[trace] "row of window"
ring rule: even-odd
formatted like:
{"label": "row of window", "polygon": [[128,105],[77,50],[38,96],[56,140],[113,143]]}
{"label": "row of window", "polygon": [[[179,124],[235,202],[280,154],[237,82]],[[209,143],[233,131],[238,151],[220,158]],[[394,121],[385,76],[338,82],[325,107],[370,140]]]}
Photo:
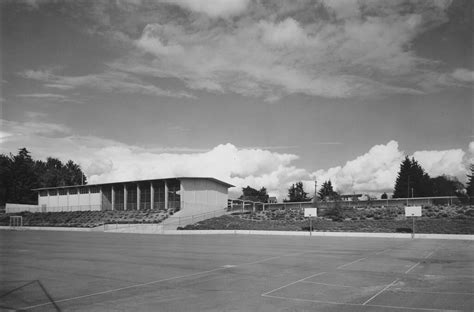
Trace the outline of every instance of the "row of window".
{"label": "row of window", "polygon": [[[62,195],[66,195],[69,193],[71,195],[79,193],[81,194],[96,193],[100,193],[100,187],[96,186],[92,186],[88,187],[74,188],[64,189],[41,190],[38,194],[42,197],[47,197],[49,192],[50,196]],[[179,196],[180,184],[174,185],[170,183],[168,188],[170,196],[170,201],[179,200]],[[154,185],[154,194],[158,201],[164,197],[164,185]],[[131,201],[135,201],[131,198],[137,196],[136,192],[136,188],[131,187],[127,187],[127,192],[129,197]],[[144,187],[141,191],[141,197],[144,198],[148,197],[150,193],[150,189]],[[123,193],[123,189],[117,188],[119,189],[115,189],[115,193]]]}
{"label": "row of window", "polygon": [[96,186],[90,186],[92,187],[87,187],[76,189],[77,188],[63,189],[42,190],[38,193],[41,197],[45,197],[49,194],[50,196],[63,195],[67,195],[69,191],[70,196],[78,193],[83,194],[94,193],[98,193],[100,192],[100,188]]}

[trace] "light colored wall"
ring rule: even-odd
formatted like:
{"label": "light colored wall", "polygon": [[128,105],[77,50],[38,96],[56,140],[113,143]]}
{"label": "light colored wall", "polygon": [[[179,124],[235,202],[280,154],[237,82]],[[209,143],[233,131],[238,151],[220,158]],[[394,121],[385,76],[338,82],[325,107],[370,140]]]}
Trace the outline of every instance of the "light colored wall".
{"label": "light colored wall", "polygon": [[41,210],[40,206],[35,205],[19,204],[6,203],[5,209],[6,213],[17,213],[25,211],[34,212],[41,212]]}
{"label": "light colored wall", "polygon": [[38,196],[38,206],[41,207],[46,206],[46,212],[74,211],[90,211],[88,210],[96,211],[101,210],[102,203],[101,196],[101,192],[97,193],[75,194],[64,195],[60,195]]}
{"label": "light colored wall", "polygon": [[181,211],[180,216],[183,217],[213,211],[227,207],[228,191],[227,187],[213,181],[204,179],[181,179]]}

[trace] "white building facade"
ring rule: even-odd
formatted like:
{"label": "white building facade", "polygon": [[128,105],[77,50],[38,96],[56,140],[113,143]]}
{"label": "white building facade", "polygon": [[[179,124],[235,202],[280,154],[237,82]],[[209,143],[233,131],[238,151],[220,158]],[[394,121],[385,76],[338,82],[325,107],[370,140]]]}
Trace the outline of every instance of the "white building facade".
{"label": "white building facade", "polygon": [[228,188],[234,186],[214,178],[204,177],[176,177],[178,178],[143,180],[87,185],[35,189],[38,193],[38,208],[43,212],[73,211],[136,210],[166,210],[181,211],[185,214],[195,214],[218,210],[227,207],[228,193]]}

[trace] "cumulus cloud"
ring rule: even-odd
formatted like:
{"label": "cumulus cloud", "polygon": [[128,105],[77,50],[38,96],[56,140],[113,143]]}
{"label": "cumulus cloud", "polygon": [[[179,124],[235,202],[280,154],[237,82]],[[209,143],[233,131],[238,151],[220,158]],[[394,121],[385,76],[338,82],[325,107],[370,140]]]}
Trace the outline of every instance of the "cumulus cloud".
{"label": "cumulus cloud", "polygon": [[[303,179],[308,179],[309,175],[304,169],[296,168],[292,163],[299,157],[294,154],[282,153],[256,148],[238,148],[231,144],[221,144],[205,151],[184,148],[156,147],[145,148],[126,144],[117,141],[91,136],[83,136],[71,135],[71,130],[66,126],[52,123],[3,121],[3,130],[0,136],[4,148],[14,153],[20,147],[27,146],[35,158],[43,159],[49,156],[57,157],[63,160],[72,159],[81,165],[88,177],[89,183],[95,183],[153,178],[162,178],[180,176],[209,176],[224,180],[237,186],[232,192],[236,195],[241,191],[241,187],[249,185],[257,188],[265,186],[273,195],[284,197],[286,193],[287,185]],[[51,152],[50,146],[55,146],[54,153]]]}
{"label": "cumulus cloud", "polygon": [[313,177],[319,181],[331,180],[335,188],[342,193],[353,192],[371,193],[384,191],[389,192],[393,189],[394,184],[400,164],[404,157],[404,153],[399,150],[398,142],[391,141],[384,145],[375,145],[366,153],[353,160],[349,161],[343,166],[334,167],[327,170],[320,170],[313,173]]}
{"label": "cumulus cloud", "polygon": [[[336,189],[343,193],[361,192],[362,193],[379,193],[383,192],[392,193],[393,189],[400,165],[406,154],[399,149],[398,141],[391,141],[384,145],[375,145],[366,153],[353,160],[347,162],[345,165],[317,171],[312,173],[312,177],[320,181],[331,180]],[[452,150],[430,151],[417,151],[408,157],[415,158],[427,173],[432,177],[440,176],[444,174],[457,177],[460,181],[465,181],[466,167],[469,160],[465,152],[461,149],[450,149]],[[474,142],[470,142],[469,149],[474,149]]]}
{"label": "cumulus cloud", "polygon": [[459,149],[451,149],[453,150],[433,151],[419,151],[415,152],[412,156],[416,159],[429,175],[433,177],[449,173],[449,175],[462,177],[465,173],[464,159],[466,154],[463,150]]}
{"label": "cumulus cloud", "polygon": [[452,77],[457,80],[463,82],[474,82],[474,71],[469,70],[460,68],[462,69],[457,69],[452,73]]}
{"label": "cumulus cloud", "polygon": [[[49,156],[57,157],[63,160],[72,159],[81,165],[88,177],[90,183],[97,183],[154,178],[163,178],[181,176],[205,176],[214,177],[233,184],[236,188],[231,189],[231,197],[239,196],[242,187],[250,186],[256,188],[265,187],[272,196],[276,196],[281,200],[286,197],[288,188],[291,184],[302,181],[306,190],[311,196],[314,192],[314,179],[320,184],[327,180],[331,180],[337,191],[344,193],[371,193],[392,192],[400,164],[405,157],[405,153],[399,149],[399,144],[395,141],[373,146],[364,154],[339,166],[310,172],[295,165],[298,155],[290,153],[283,153],[261,148],[240,148],[230,143],[218,145],[209,149],[191,149],[183,147],[140,147],[98,137],[72,135],[70,130],[66,125],[33,121],[22,123],[3,120],[0,138],[4,150],[15,153],[18,148],[27,146],[35,158],[43,159]],[[412,155],[432,177],[444,174],[458,177],[461,181],[465,180],[467,164],[474,155],[474,141],[469,144],[470,157],[461,149],[438,151],[417,151]],[[49,146],[55,146],[53,153]]]}

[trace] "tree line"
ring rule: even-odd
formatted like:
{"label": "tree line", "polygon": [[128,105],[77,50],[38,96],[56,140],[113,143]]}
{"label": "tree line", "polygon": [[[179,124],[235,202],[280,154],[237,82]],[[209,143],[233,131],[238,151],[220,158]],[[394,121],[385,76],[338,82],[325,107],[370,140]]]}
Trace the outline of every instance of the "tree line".
{"label": "tree line", "polygon": [[400,169],[394,187],[393,198],[422,197],[451,196],[456,196],[461,198],[465,198],[469,196],[474,196],[473,187],[473,179],[474,165],[470,164],[470,174],[467,174],[468,180],[466,186],[456,178],[445,175],[443,175],[433,178],[429,176],[418,162],[413,158],[405,157],[400,166]]}
{"label": "tree line", "polygon": [[[414,158],[405,157],[401,164],[394,187],[392,198],[423,197],[457,196],[461,199],[465,199],[474,198],[474,164],[470,164],[468,176],[468,180],[465,186],[457,178],[443,175],[431,178]],[[305,190],[301,181],[291,185],[288,190],[287,198],[283,202],[302,202],[314,200],[314,198],[310,198]],[[340,200],[340,194],[334,190],[331,180],[328,180],[323,182],[317,194],[317,200],[324,201],[335,201]],[[239,198],[267,203],[269,197],[265,188],[263,186],[259,191],[248,186],[243,189],[243,195]],[[384,192],[380,199],[387,199],[388,195]]]}
{"label": "tree line", "polygon": [[9,154],[0,154],[0,205],[2,206],[8,202],[12,203],[37,204],[37,194],[32,189],[39,188],[78,185],[87,183],[87,179],[79,165],[70,160],[65,163],[56,158],[48,157],[46,161],[38,160],[34,160],[26,148],[20,148],[17,155]]}

